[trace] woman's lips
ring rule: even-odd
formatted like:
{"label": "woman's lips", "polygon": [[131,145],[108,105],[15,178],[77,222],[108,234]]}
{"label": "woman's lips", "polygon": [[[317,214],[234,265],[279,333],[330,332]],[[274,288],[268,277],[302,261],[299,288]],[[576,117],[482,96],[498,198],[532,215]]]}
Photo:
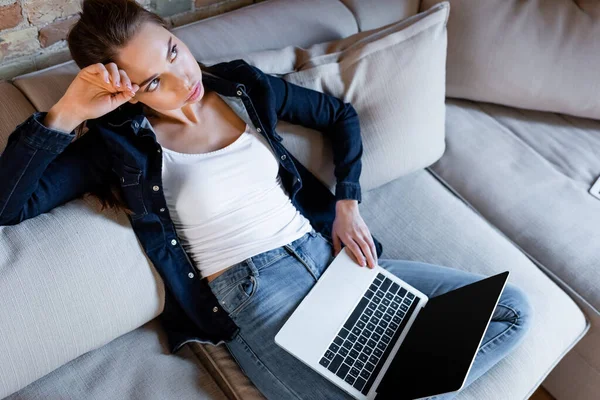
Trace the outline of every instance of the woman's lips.
{"label": "woman's lips", "polygon": [[203,87],[199,81],[195,86],[187,100],[188,102],[191,101],[195,101],[199,96],[202,93]]}

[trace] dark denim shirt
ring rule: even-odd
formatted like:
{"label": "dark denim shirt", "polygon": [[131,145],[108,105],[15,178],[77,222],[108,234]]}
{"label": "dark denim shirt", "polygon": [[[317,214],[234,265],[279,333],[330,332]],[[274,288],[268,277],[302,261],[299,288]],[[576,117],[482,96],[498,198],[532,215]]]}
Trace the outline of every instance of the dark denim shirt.
{"label": "dark denim shirt", "polygon": [[[142,110],[142,105],[127,103],[107,115],[87,122],[90,131],[73,142],[74,134],[49,129],[41,124],[46,114],[38,111],[17,127],[8,139],[7,147],[0,157],[0,225],[13,225],[48,211],[93,189],[97,185],[113,182],[119,185],[125,201],[134,214],[129,216],[132,227],[143,248],[164,281],[166,290],[165,306],[160,318],[167,335],[171,352],[175,352],[185,343],[191,341],[216,344],[233,339],[239,329],[219,305],[206,280],[201,277],[182,245],[169,214],[161,182],[162,149]],[[335,204],[338,199],[362,200],[359,180],[363,150],[358,116],[352,105],[330,95],[289,83],[281,78],[268,74],[240,59],[219,63],[202,70],[205,89],[227,96],[239,96],[257,131],[264,136],[279,160],[279,174],[293,204],[311,223],[316,230],[331,241],[331,229],[335,214]],[[278,119],[318,130],[329,138],[332,147],[336,180],[335,195],[286,150],[275,128]],[[383,246],[373,237],[379,258]]]}

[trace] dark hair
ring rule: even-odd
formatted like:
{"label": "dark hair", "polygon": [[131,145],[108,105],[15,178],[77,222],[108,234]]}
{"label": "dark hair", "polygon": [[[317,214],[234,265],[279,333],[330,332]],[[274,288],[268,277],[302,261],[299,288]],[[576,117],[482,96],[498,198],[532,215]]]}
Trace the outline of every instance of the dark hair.
{"label": "dark hair", "polygon": [[[78,67],[82,69],[92,64],[113,62],[120,48],[124,47],[144,22],[150,22],[168,28],[166,21],[158,15],[145,9],[134,0],[83,0],[82,5],[82,10],[79,14],[80,18],[69,31],[67,41],[71,55]],[[89,193],[101,201],[101,210],[110,207],[116,211],[121,210],[128,214],[133,214],[122,199],[119,187],[113,183],[107,182]],[[85,132],[85,126],[81,125],[77,131],[77,141]]]}

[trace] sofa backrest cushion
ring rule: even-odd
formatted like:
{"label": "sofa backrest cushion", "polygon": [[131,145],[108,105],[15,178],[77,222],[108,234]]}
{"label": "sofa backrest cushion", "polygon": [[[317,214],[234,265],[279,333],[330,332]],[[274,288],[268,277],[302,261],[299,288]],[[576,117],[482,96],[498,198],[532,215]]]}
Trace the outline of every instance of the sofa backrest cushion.
{"label": "sofa backrest cushion", "polygon": [[275,0],[258,3],[174,29],[173,33],[184,41],[199,61],[244,52],[278,48],[292,44],[306,46],[313,43],[341,38],[358,32],[357,22],[352,12],[338,0]]}
{"label": "sofa backrest cushion", "polygon": [[359,31],[366,31],[404,19],[416,14],[419,10],[419,0],[379,0],[375,1],[367,0],[339,0],[343,3],[352,11],[358,23]]}
{"label": "sofa backrest cushion", "polygon": [[0,154],[6,146],[8,137],[18,124],[22,122],[36,110],[33,107],[18,89],[10,83],[0,80]]}
{"label": "sofa backrest cushion", "polygon": [[[596,119],[600,119],[600,1],[546,0],[513,1],[497,0],[475,1],[469,0],[450,0],[452,10],[448,24],[447,96],[494,103],[528,109],[555,112]],[[441,0],[422,0],[421,10],[425,10]]]}

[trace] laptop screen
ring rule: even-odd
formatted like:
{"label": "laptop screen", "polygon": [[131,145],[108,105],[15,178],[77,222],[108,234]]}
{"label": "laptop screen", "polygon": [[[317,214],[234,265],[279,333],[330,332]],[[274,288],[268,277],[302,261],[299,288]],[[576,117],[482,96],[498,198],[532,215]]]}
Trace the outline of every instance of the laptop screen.
{"label": "laptop screen", "polygon": [[466,378],[505,285],[510,272],[506,271],[501,273],[461,287],[435,297],[431,297],[426,305],[420,312],[380,383],[377,388],[377,399],[412,399],[459,390]]}

